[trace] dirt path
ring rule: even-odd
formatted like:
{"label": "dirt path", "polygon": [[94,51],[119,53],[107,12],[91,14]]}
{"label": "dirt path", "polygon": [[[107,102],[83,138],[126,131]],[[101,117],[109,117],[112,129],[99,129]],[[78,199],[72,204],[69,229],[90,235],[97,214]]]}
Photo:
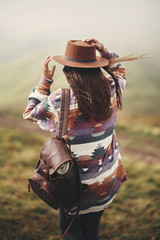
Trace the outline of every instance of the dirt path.
{"label": "dirt path", "polygon": [[[127,147],[123,145],[123,139],[131,142],[135,141],[132,136],[128,136],[118,133],[118,137],[120,144],[120,149],[122,154],[133,155],[138,158],[144,160],[149,163],[151,163],[160,164],[160,150],[159,152],[160,147],[158,143],[152,142],[144,139],[143,142],[143,146],[142,148],[135,149],[134,147]],[[31,123],[33,122],[25,121],[22,119],[17,118],[13,117],[1,117],[0,120],[0,126],[8,128],[16,129],[16,130],[34,133],[38,133],[44,136],[49,137],[53,135],[53,133],[41,130],[36,124]],[[156,149],[155,154],[151,153],[150,154],[147,150],[147,146],[150,146],[150,148]],[[146,146],[145,149],[144,146],[145,146]]]}
{"label": "dirt path", "polygon": [[38,125],[33,123],[29,121],[26,121],[23,119],[12,117],[1,117],[0,120],[0,126],[14,129],[27,132],[34,133],[38,133],[44,136],[51,136],[51,133],[50,132],[41,130],[38,126]]}

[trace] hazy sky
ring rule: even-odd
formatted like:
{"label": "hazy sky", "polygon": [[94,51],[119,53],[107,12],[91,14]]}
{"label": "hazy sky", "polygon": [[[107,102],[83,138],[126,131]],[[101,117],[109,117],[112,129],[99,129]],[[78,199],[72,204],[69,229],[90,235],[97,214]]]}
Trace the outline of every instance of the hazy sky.
{"label": "hazy sky", "polygon": [[34,49],[44,47],[48,45],[58,46],[65,48],[67,40],[72,39],[83,39],[87,37],[93,37],[97,38],[107,46],[110,48],[115,47],[117,51],[120,47],[122,49],[129,48],[131,52],[136,50],[140,52],[152,52],[153,55],[160,54],[160,49],[159,45],[160,39],[160,0],[97,0],[83,0],[79,1],[73,0],[6,0],[0,0],[0,59],[11,57]]}

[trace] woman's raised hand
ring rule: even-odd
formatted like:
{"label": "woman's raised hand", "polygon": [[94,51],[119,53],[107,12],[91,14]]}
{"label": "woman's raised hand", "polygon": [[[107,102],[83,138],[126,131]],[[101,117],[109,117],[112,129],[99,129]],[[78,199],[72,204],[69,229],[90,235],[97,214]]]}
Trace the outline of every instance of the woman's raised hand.
{"label": "woman's raised hand", "polygon": [[51,80],[53,78],[54,70],[55,72],[56,65],[53,65],[50,71],[48,65],[51,60],[50,56],[48,56],[45,61],[44,63],[43,76],[46,78]]}
{"label": "woman's raised hand", "polygon": [[97,40],[93,38],[88,38],[84,40],[83,41],[91,45],[95,45],[96,49],[101,52],[103,49],[104,48],[102,43],[101,43]]}

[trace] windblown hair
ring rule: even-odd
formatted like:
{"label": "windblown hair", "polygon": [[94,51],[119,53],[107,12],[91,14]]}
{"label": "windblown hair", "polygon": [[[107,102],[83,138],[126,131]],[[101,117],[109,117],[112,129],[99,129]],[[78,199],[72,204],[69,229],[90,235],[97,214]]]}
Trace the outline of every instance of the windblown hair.
{"label": "windblown hair", "polygon": [[79,111],[83,114],[86,119],[89,120],[93,119],[97,122],[104,120],[109,118],[111,114],[110,108],[111,104],[110,100],[111,96],[111,92],[109,82],[105,77],[102,72],[100,68],[74,68],[65,66],[63,70],[69,84],[72,89],[75,96],[78,102],[78,107]]}
{"label": "windblown hair", "polygon": [[[63,70],[69,84],[72,89],[75,96],[78,102],[78,107],[79,111],[83,114],[85,118],[89,120],[93,119],[97,122],[102,122],[100,121],[107,120],[111,115],[111,92],[109,80],[104,76],[100,68],[76,68],[65,66]],[[128,56],[120,58],[115,58],[111,59],[109,65],[102,68],[106,71],[111,75],[115,82],[116,90],[116,95],[117,105],[120,110],[122,107],[122,99],[121,92],[118,79],[114,71],[117,69],[113,67],[114,64],[119,62],[136,60],[144,58],[147,54],[142,55],[134,58],[132,54]]]}

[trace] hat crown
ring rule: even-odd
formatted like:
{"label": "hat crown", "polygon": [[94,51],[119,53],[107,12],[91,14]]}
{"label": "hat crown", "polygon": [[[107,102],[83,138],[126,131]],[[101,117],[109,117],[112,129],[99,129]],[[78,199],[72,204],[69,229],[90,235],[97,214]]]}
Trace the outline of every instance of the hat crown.
{"label": "hat crown", "polygon": [[83,42],[85,41],[77,40],[70,40],[67,45],[65,53],[65,58],[73,61],[82,62],[93,62],[97,60],[96,57],[96,49],[94,45],[88,45],[90,44]]}
{"label": "hat crown", "polygon": [[81,40],[72,40],[68,41],[65,53],[65,56],[54,56],[53,59],[54,60],[61,64],[71,67],[84,68],[97,68],[106,66],[110,63],[109,62],[106,58],[100,56],[96,56],[96,48],[94,44],[91,44],[91,45]]}

